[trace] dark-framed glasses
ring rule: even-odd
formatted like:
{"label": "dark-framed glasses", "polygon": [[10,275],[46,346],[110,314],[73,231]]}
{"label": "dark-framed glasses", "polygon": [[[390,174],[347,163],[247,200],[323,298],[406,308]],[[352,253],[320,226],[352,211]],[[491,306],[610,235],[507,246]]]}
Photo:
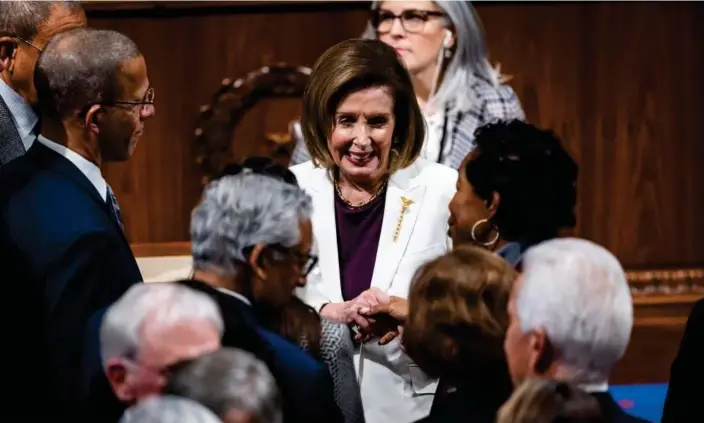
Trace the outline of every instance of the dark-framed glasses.
{"label": "dark-framed glasses", "polygon": [[25,43],[39,52],[43,52],[43,49],[37,46],[28,40],[24,38],[11,33],[1,32],[0,33],[0,37],[4,36],[16,39],[19,42]]}
{"label": "dark-framed glasses", "polygon": [[[280,244],[271,244],[266,246],[273,250],[294,258],[301,269],[302,276],[308,276],[318,263],[318,258],[316,255],[303,253],[284,246]],[[244,248],[242,251],[244,256],[248,257],[251,253],[254,247],[250,246]]]}
{"label": "dark-framed glasses", "polygon": [[116,101],[109,103],[105,103],[105,105],[121,105],[133,107],[136,106],[141,106],[141,111],[146,111],[150,107],[154,106],[155,92],[154,88],[150,87],[145,94],[142,100],[126,101]]}
{"label": "dark-framed glasses", "polygon": [[421,32],[424,28],[426,22],[432,17],[446,17],[444,13],[439,11],[423,10],[409,9],[411,10],[404,10],[401,14],[397,15],[387,10],[377,10],[372,15],[371,23],[378,33],[383,34],[390,32],[396,19],[399,19],[404,30],[409,33],[414,33]]}

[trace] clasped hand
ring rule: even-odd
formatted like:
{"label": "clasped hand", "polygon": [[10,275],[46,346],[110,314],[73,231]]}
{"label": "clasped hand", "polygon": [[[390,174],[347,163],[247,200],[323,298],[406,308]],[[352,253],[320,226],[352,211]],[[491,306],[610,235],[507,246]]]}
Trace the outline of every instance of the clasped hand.
{"label": "clasped hand", "polygon": [[401,333],[401,326],[407,317],[408,311],[406,300],[399,297],[390,296],[377,288],[370,288],[354,299],[343,303],[331,303],[324,306],[321,311],[321,315],[336,322],[353,325],[356,329],[355,340],[359,342],[365,342],[374,337],[380,337],[379,344],[384,345],[390,342]]}

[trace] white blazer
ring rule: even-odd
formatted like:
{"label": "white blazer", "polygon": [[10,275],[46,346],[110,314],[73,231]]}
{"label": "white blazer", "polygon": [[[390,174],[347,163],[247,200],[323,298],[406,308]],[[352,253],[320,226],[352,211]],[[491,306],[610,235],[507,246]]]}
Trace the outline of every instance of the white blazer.
{"label": "white blazer", "polygon": [[[393,295],[406,298],[413,275],[421,265],[443,254],[451,248],[451,242],[447,235],[449,214],[448,205],[456,190],[457,171],[443,165],[420,159],[412,165],[395,173],[390,179],[387,190],[384,216],[371,285]],[[385,346],[372,341],[358,348],[355,354],[355,361],[367,423],[411,423],[428,415],[437,386],[437,380],[430,379],[402,352],[398,339]],[[334,204],[335,188],[327,170],[314,167],[310,161],[291,167],[301,187],[313,198],[313,212],[312,219],[315,247],[320,264],[310,273],[306,287],[298,290],[297,295],[317,310],[325,303],[343,302],[341,289]],[[397,239],[394,241],[394,233],[403,208],[402,197],[413,201],[405,211]]]}

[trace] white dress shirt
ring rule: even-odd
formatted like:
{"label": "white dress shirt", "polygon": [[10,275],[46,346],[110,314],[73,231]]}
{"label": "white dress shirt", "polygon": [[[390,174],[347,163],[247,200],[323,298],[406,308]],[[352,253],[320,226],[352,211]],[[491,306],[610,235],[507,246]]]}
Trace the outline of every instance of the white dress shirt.
{"label": "white dress shirt", "polygon": [[[442,142],[443,133],[443,127],[445,118],[445,114],[444,110],[438,110],[429,115],[424,115],[426,126],[426,135],[424,144],[421,153],[421,157],[432,162],[436,162],[440,156],[440,150]],[[450,126],[451,122],[448,121],[448,127],[445,136],[447,139],[443,149],[442,157],[447,156],[451,150],[452,146],[452,141],[450,136],[451,132]]]}
{"label": "white dress shirt", "polygon": [[36,137],[34,132],[38,121],[38,117],[28,102],[21,96],[0,79],[0,95],[7,106],[13,119],[26,151],[29,150]]}
{"label": "white dress shirt", "polygon": [[241,294],[238,293],[224,288],[215,288],[219,291],[227,295],[234,297],[243,302],[249,306],[253,306],[250,300]]}
{"label": "white dress shirt", "polygon": [[107,183],[102,176],[100,169],[97,165],[91,162],[80,155],[64,146],[54,142],[39,134],[37,141],[59,154],[63,156],[76,166],[80,170],[96,189],[101,198],[106,202],[107,196]]}

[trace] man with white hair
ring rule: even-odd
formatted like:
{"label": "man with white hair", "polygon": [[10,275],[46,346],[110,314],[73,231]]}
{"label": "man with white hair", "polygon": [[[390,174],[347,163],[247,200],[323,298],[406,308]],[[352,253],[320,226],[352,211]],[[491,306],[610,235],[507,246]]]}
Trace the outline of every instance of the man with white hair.
{"label": "man with white hair", "polygon": [[608,379],[612,369],[622,357],[628,344],[633,324],[633,308],[631,295],[624,271],[616,257],[604,248],[590,241],[571,238],[550,240],[529,249],[523,258],[523,273],[515,285],[508,306],[510,322],[505,341],[505,349],[512,378],[517,385],[527,378],[537,376],[567,381],[576,384],[596,398],[600,405],[603,417],[610,422],[641,422],[646,421],[624,413],[608,392]]}
{"label": "man with white hair", "polygon": [[226,423],[282,423],[281,401],[275,380],[265,364],[249,353],[235,348],[221,348],[221,349],[201,356],[182,366],[170,376],[169,382],[163,392],[188,398],[206,406],[215,413]]}
{"label": "man with white hair", "polygon": [[[159,394],[167,382],[167,376],[172,367],[203,354],[218,349],[223,331],[223,322],[217,304],[208,296],[180,285],[171,283],[136,284],[106,311],[100,330],[100,345],[104,370],[115,394],[122,403],[129,405],[149,396]],[[124,407],[115,411],[117,418],[123,412]]]}
{"label": "man with white hair", "polygon": [[156,396],[141,402],[127,409],[120,419],[119,423],[171,423],[175,422],[184,423],[223,423],[218,417],[204,406],[190,399],[171,396]]}

